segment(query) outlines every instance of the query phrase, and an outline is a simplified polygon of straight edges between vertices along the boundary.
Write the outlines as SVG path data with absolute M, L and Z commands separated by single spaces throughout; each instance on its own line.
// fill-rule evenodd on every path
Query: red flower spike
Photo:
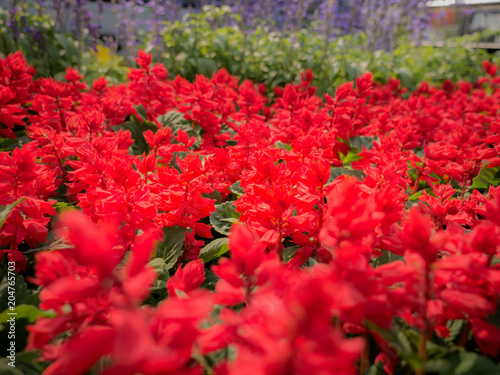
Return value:
M 497 72 L 497 68 L 496 65 L 495 65 L 490 62 L 486 60 L 482 62 L 482 63 L 485 73 L 486 73 L 491 77 L 495 77 Z
M 264 259 L 264 250 L 261 242 L 257 238 L 254 233 L 251 232 L 249 228 L 244 225 L 235 224 L 229 237 L 229 247 L 232 259 L 238 271 L 239 272 L 245 275 L 252 275 Z
M 83 334 L 70 340 L 61 347 L 58 354 L 58 359 L 47 368 L 44 373 L 50 375 L 60 375 L 67 374 L 67 370 L 71 368 L 71 372 L 76 375 L 82 375 L 87 373 L 99 359 L 112 351 L 112 341 L 115 334 L 114 330 L 109 327 L 96 326 L 90 328 Z
M 484 320 L 475 318 L 470 320 L 474 337 L 480 348 L 483 353 L 494 358 L 496 358 L 500 352 L 500 328 Z
M 174 275 L 167 282 L 167 286 L 169 293 L 170 298 L 175 298 L 180 297 L 177 292 L 178 291 L 188 295 L 191 291 L 195 290 L 200 287 L 204 280 L 205 276 L 204 268 L 204 264 L 202 260 L 198 258 L 198 260 L 187 263 L 183 268 L 179 267 Z
M 427 264 L 434 262 L 437 258 L 439 249 L 432 243 L 431 238 L 433 226 L 429 218 L 419 213 L 418 209 L 412 208 L 409 212 L 405 226 L 401 236 L 403 242 L 403 246 L 408 250 L 418 254 L 424 259 Z
M 84 215 L 77 211 L 72 210 L 64 213 L 61 217 L 61 226 L 68 227 L 68 238 L 75 247 L 73 256 L 77 262 L 90 268 L 95 270 L 101 277 L 107 277 L 111 276 L 114 269 L 121 260 L 124 255 L 112 250 L 116 243 L 116 231 L 112 230 L 104 231 L 88 220 Z

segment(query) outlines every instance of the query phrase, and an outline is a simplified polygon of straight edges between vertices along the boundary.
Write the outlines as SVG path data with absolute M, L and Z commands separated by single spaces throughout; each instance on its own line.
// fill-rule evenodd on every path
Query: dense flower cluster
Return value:
M 362 374 L 380 362 L 387 374 L 407 368 L 423 374 L 424 364 L 433 360 L 427 344 L 443 347 L 448 354 L 475 343 L 484 356 L 497 359 L 500 353 L 500 329 L 491 322 L 500 294 L 500 187 L 495 187 L 500 163 L 500 81 L 495 66 L 484 62 L 485 77 L 477 82 L 446 82 L 439 88 L 423 83 L 415 93 L 407 94 L 395 79 L 383 86 L 374 84 L 369 73 L 342 85 L 322 100 L 311 85 L 312 72 L 305 72 L 299 84 L 274 89 L 273 97 L 265 97 L 265 89 L 247 81 L 240 83 L 225 71 L 189 82 L 179 77 L 172 80 L 163 65 L 151 65 L 151 56 L 141 51 L 126 83 L 111 86 L 103 77 L 88 86 L 76 70 L 69 69 L 63 80 L 42 78 L 33 81 L 33 72 L 19 53 L 0 61 L 0 76 L 2 137 L 15 137 L 13 130 L 25 129 L 31 141 L 11 152 L 0 152 L 0 205 L 13 205 L 0 231 L 1 254 L 16 262 L 18 271 L 25 271 L 29 265 L 22 251 L 36 252 L 34 284 L 41 286 L 40 308 L 52 312 L 31 326 L 27 350 L 36 350 L 48 365 L 44 374 L 84 374 L 91 370 L 106 374 Z M 56 249 L 45 241 L 50 227 L 65 245 Z M 415 341 L 404 348 L 393 340 L 396 336 Z M 56 202 L 69 209 L 54 220 Z M 451 328 L 456 322 L 463 323 L 458 335 Z

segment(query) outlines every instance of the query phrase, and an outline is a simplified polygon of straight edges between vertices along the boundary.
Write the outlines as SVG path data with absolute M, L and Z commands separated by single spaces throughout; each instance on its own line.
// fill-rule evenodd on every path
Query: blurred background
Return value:
M 316 76 L 316 83 L 323 92 L 339 82 L 355 78 L 358 73 L 369 69 L 380 82 L 394 77 L 410 88 L 422 79 L 437 83 L 447 78 L 473 79 L 479 72 L 475 65 L 482 59 L 496 60 L 500 49 L 500 1 L 474 0 L 452 1 L 388 0 L 153 0 L 0 0 L 0 53 L 4 56 L 20 49 L 41 76 L 60 76 L 69 65 L 78 67 L 90 81 L 101 74 L 116 82 L 122 80 L 140 48 L 153 53 L 154 60 L 165 64 L 171 75 L 179 74 L 191 80 L 197 74 L 209 75 L 215 70 L 225 68 L 232 74 L 273 86 L 296 80 L 305 69 L 312 69 Z

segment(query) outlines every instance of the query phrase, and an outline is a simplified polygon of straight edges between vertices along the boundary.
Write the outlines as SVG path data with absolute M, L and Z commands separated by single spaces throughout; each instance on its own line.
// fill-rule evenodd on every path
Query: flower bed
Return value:
M 15 304 L 3 306 L 2 320 L 11 310 L 27 325 L 27 342 L 19 325 L 17 341 L 17 367 L 33 373 L 58 374 L 202 374 L 275 374 L 428 373 L 497 374 L 500 340 L 496 311 L 500 289 L 499 247 L 500 221 L 500 152 L 499 131 L 500 81 L 494 65 L 484 62 L 485 77 L 476 82 L 446 82 L 439 88 L 424 83 L 409 96 L 395 79 L 384 85 L 375 85 L 369 72 L 337 87 L 333 95 L 317 96 L 311 71 L 303 73 L 301 84 L 276 87 L 272 98 L 265 96 L 267 88 L 238 80 L 223 70 L 191 82 L 178 77 L 171 81 L 163 65 L 151 65 L 151 56 L 141 51 L 124 85 L 110 85 L 101 77 L 89 88 L 77 71 L 69 68 L 63 80 L 33 79 L 34 72 L 19 52 L 0 61 L 2 146 L 14 149 L 0 153 L 1 252 L 3 270 L 16 269 L 14 293 L 5 288 L 4 296 L 15 295 Z

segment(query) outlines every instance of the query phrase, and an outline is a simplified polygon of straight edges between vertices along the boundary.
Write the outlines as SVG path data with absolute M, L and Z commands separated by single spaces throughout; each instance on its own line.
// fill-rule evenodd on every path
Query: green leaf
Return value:
M 205 268 L 205 278 L 201 287 L 214 291 L 219 278 L 213 271 L 208 268 Z
M 177 125 L 187 122 L 184 117 L 184 114 L 180 112 L 176 111 L 170 111 L 165 114 L 158 117 L 157 120 L 159 122 L 165 127 L 176 128 Z
M 141 103 L 135 106 L 134 107 L 136 111 L 136 112 L 143 121 L 148 121 L 147 114 L 147 112 L 144 106 Z
M 412 201 L 417 201 L 420 196 L 423 195 L 423 190 L 421 190 L 417 192 L 416 193 L 411 195 L 408 199 L 408 201 L 414 202 Z
M 122 124 L 113 127 L 116 132 L 120 129 L 131 131 L 134 141 L 130 150 L 133 155 L 140 155 L 145 152 L 149 151 L 149 146 L 148 146 L 144 137 L 143 132 L 149 129 L 154 132 L 157 130 L 157 126 L 148 121 L 144 121 L 142 124 L 137 121 L 129 121 Z
M 443 337 L 443 341 L 449 344 L 451 344 L 458 341 L 458 339 L 460 335 L 465 324 L 465 320 L 449 320 L 446 325 L 449 330 L 449 336 L 444 338 Z
M 295 255 L 296 251 L 300 249 L 303 246 L 297 245 L 292 245 L 294 246 L 290 246 L 283 249 L 283 259 L 284 263 L 288 263 L 293 257 Z
M 157 245 L 156 252 L 156 258 L 162 258 L 165 262 L 165 266 L 168 270 L 175 266 L 179 257 L 181 256 L 184 242 L 186 229 L 177 226 L 175 227 L 171 227 L 163 228 L 164 240 Z
M 32 293 L 28 288 L 23 276 L 18 274 L 17 274 L 15 278 L 15 282 L 13 287 L 15 292 L 15 299 L 17 304 L 21 304 L 22 301 L 29 297 Z M 7 310 L 8 306 L 9 286 L 7 282 L 7 277 L 2 284 L 2 292 L 0 300 L 0 312 Z
M 495 255 L 492 260 L 491 265 L 492 266 L 499 264 L 500 264 L 500 257 L 499 257 L 496 255 Z M 496 325 L 500 328 L 500 324 Z M 500 314 L 499 317 L 500 319 Z
M 172 159 L 170 163 L 171 167 L 175 168 L 180 173 L 182 173 L 182 169 L 180 167 L 178 163 L 178 160 L 182 160 L 187 154 L 186 152 L 180 151 L 178 152 L 174 152 L 172 155 Z
M 216 209 L 217 210 L 210 215 L 210 222 L 214 229 L 218 232 L 226 236 L 230 234 L 231 228 L 233 223 L 238 221 L 241 213 L 237 213 L 233 202 L 225 202 L 215 206 Z
M 42 316 L 47 317 L 52 317 L 56 315 L 40 310 L 32 305 L 25 304 L 21 304 L 16 306 L 14 311 L 6 310 L 2 313 L 0 313 L 0 324 L 6 324 L 7 322 L 13 315 L 8 315 L 15 312 L 15 318 L 17 320 L 21 319 L 25 319 L 30 323 L 34 323 L 38 318 Z
M 27 343 L 28 332 L 26 328 L 29 325 L 34 324 L 37 319 L 41 317 L 52 317 L 55 315 L 42 311 L 31 305 L 20 304 L 15 306 L 15 309 L 12 311 L 9 309 L 0 314 L 0 349 L 4 354 L 9 347 L 10 341 L 6 332 L 10 327 L 9 319 L 14 318 L 15 326 L 15 335 L 16 349 L 19 350 L 23 349 Z M 14 313 L 17 315 L 8 315 Z M 16 301 L 17 299 L 17 293 L 16 296 Z
M 27 305 L 31 305 L 37 308 L 39 308 L 40 300 L 40 295 L 39 297 L 40 292 L 38 290 L 36 293 L 30 294 L 21 301 L 21 304 Z
M 221 204 L 222 200 L 222 198 L 221 193 L 217 190 L 215 190 L 211 193 L 203 193 L 202 196 L 204 198 L 212 199 L 216 202 L 213 202 L 217 205 Z
M 500 183 L 500 167 L 490 168 L 486 166 L 481 169 L 479 173 L 473 180 L 473 182 L 470 188 L 473 189 L 482 189 L 487 190 L 491 186 L 497 187 Z
M 365 375 L 383 375 L 387 373 L 384 370 L 383 364 L 382 361 L 377 361 L 376 363 L 371 366 L 370 367 L 366 373 Z
M 373 331 L 383 338 L 387 345 L 397 351 L 400 357 L 408 362 L 412 368 L 418 368 L 422 366 L 422 363 L 417 353 L 413 351 L 412 346 L 405 334 L 404 334 L 400 328 L 395 328 L 392 330 L 384 330 L 371 321 L 365 320 L 363 323 L 364 326 Z
M 500 368 L 492 361 L 488 358 L 482 355 L 476 353 L 460 350 L 453 353 L 448 357 L 440 359 L 428 361 L 424 366 L 426 373 L 436 373 L 440 375 L 496 375 L 500 373 Z
M 341 157 L 341 159 L 344 165 L 348 165 L 354 161 L 358 161 L 360 157 L 359 157 L 358 153 L 359 155 L 360 150 L 355 148 L 356 147 L 352 147 L 345 156 Z
M 292 146 L 288 144 L 286 144 L 280 141 L 277 141 L 275 144 L 276 147 L 280 149 L 282 149 L 286 151 L 290 151 L 292 148 Z
M 228 238 L 219 238 L 212 241 L 207 245 L 202 248 L 200 252 L 200 258 L 206 263 L 219 257 L 225 253 L 229 250 L 228 243 Z
M 0 149 L 5 150 L 12 150 L 16 148 L 21 148 L 26 144 L 30 142 L 32 140 L 26 135 L 21 135 L 25 133 L 25 131 L 23 130 L 21 134 L 18 130 L 18 132 L 16 132 L 16 137 L 17 138 L 13 139 L 2 137 L 0 140 Z
M 154 268 L 158 275 L 157 279 L 160 280 L 167 282 L 170 277 L 168 270 L 167 265 L 164 259 L 162 258 L 155 258 L 149 262 L 148 265 Z
M 15 207 L 26 199 L 27 198 L 22 198 L 10 204 L 4 206 L 0 206 L 0 229 L 12 211 Z
M 0 365 L 0 373 L 3 375 L 24 375 L 22 371 L 14 367 L 8 365 L 9 359 L 5 358 L 1 360 Z M 17 362 L 17 357 L 16 359 L 16 364 Z
M 229 189 L 232 193 L 237 195 L 238 197 L 244 194 L 246 194 L 245 193 L 244 189 L 240 186 L 241 181 L 237 181 L 230 186 Z
M 499 328 L 500 328 L 500 305 L 498 305 L 497 308 L 494 313 L 489 316 L 488 321 L 490 323 L 494 325 Z M 493 265 L 493 262 L 492 263 Z
M 404 257 L 400 255 L 394 254 L 386 250 L 382 250 L 382 254 L 373 260 L 372 264 L 374 268 L 393 262 L 393 261 L 402 260 L 404 259 Z
M 358 170 L 347 169 L 343 167 L 332 167 L 331 170 L 331 174 L 328 182 L 331 182 L 342 175 L 354 176 L 355 177 L 360 180 L 365 176 L 363 172 Z
M 52 206 L 57 210 L 55 211 L 59 212 L 63 211 L 67 209 L 71 209 L 75 207 L 74 206 L 66 202 L 58 201 Z
M 348 77 L 349 80 L 355 80 L 357 75 L 359 74 L 359 71 L 357 67 L 352 65 L 346 62 L 345 67 Z
M 38 361 L 41 359 L 39 353 L 35 351 L 25 351 L 16 353 L 16 369 L 21 370 L 24 375 L 38 375 L 44 371 L 48 366 L 48 362 Z M 0 371 L 2 374 L 4 373 Z
M 360 150 L 364 147 L 370 150 L 373 146 L 374 139 L 372 137 L 362 136 L 355 136 L 350 139 L 350 145 Z
M 413 77 L 413 74 L 411 70 L 407 68 L 403 67 L 401 67 L 397 72 L 397 77 L 401 82 L 402 86 L 407 87 L 411 85 Z
M 217 70 L 217 66 L 215 62 L 212 60 L 205 58 L 200 58 L 198 59 L 197 60 L 197 69 L 199 73 L 208 77 L 210 77 L 211 76 L 213 72 Z
M 168 269 L 164 259 L 162 258 L 155 258 L 148 263 L 148 265 L 154 268 L 158 276 L 153 285 L 152 290 L 154 292 L 160 293 L 162 291 L 166 290 L 166 283 L 170 277 L 169 273 L 169 269 Z

